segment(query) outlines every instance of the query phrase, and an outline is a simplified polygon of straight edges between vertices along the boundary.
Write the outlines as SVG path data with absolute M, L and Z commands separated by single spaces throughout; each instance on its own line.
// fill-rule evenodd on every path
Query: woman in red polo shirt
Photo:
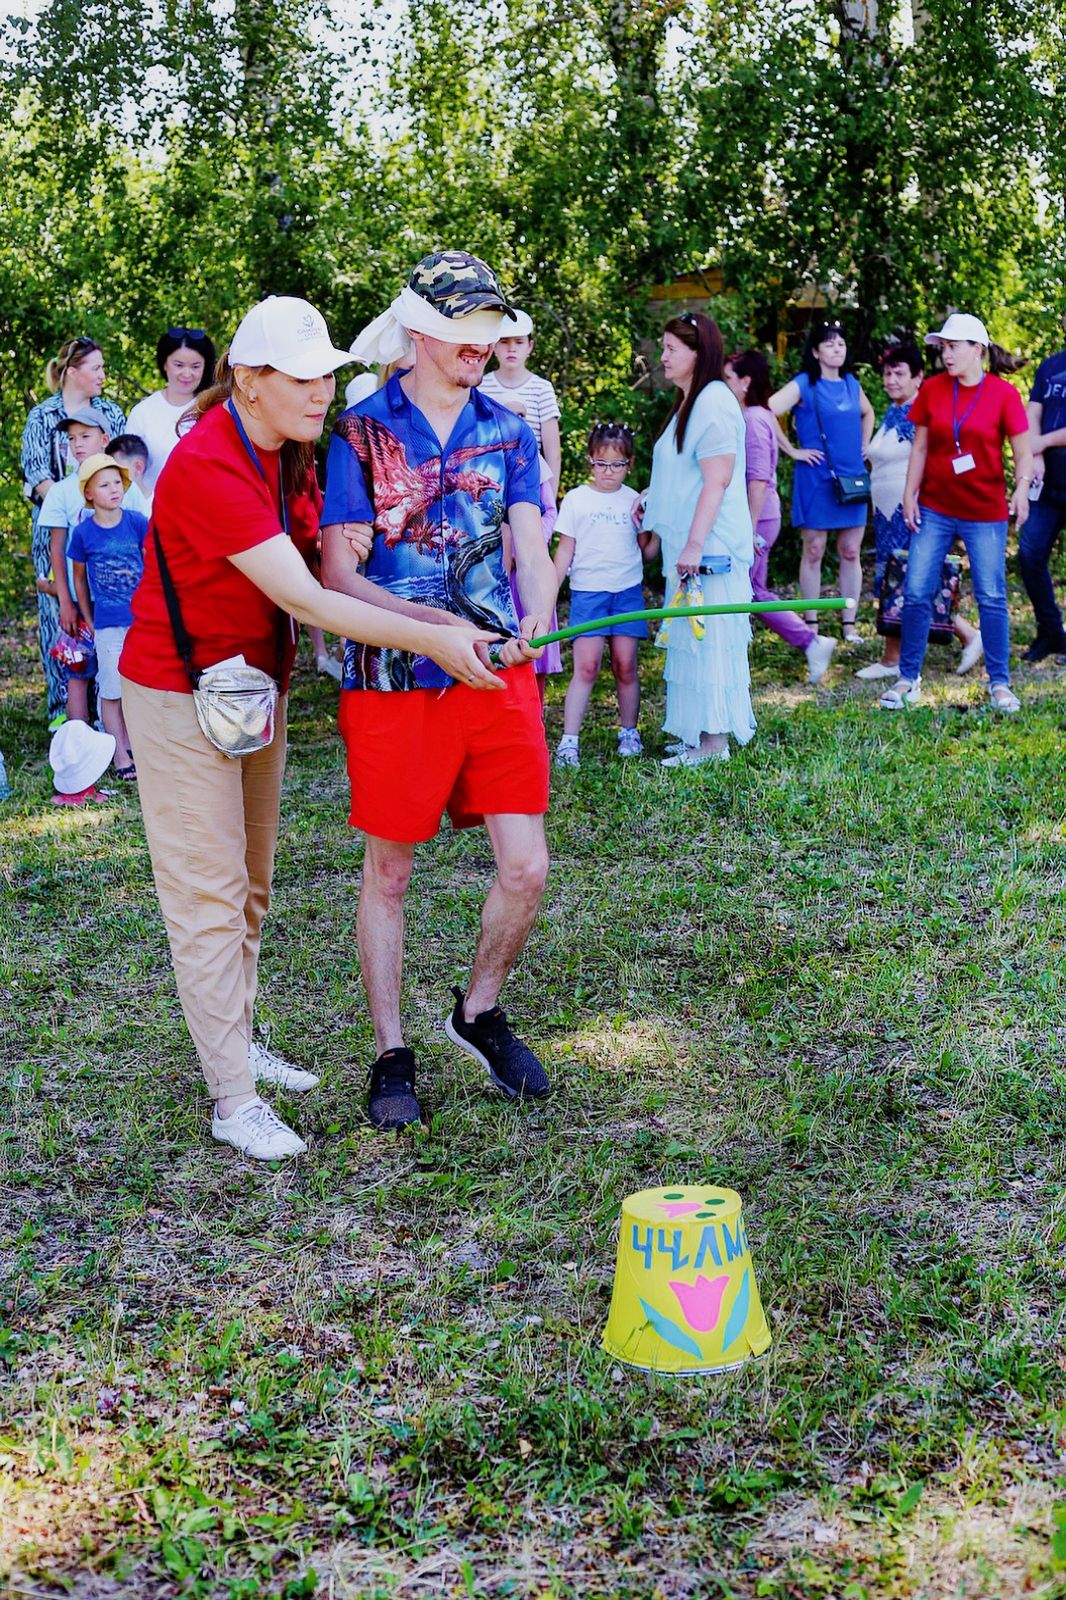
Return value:
M 318 1081 L 253 1043 L 252 1032 L 260 929 L 269 901 L 285 753 L 284 699 L 280 702 L 275 736 L 263 749 L 234 760 L 205 739 L 195 716 L 190 679 L 177 647 L 160 575 L 156 541 L 169 571 L 197 670 L 237 656 L 277 678 L 284 696 L 295 651 L 296 621 L 375 645 L 393 646 L 433 657 L 449 674 L 476 686 L 499 689 L 499 680 L 477 656 L 474 644 L 494 638 L 441 613 L 384 598 L 381 607 L 321 588 L 307 567 L 316 545 L 320 499 L 312 468 L 312 446 L 322 430 L 335 388 L 334 370 L 351 357 L 334 348 L 322 316 L 303 300 L 271 296 L 244 317 L 213 388 L 197 398 L 199 420 L 173 450 L 157 482 L 145 566 L 120 664 L 123 708 L 135 757 L 145 826 L 181 1003 L 214 1102 L 213 1135 L 247 1155 L 268 1160 L 301 1153 L 307 1146 L 256 1094 L 256 1078 L 292 1089 L 312 1088 Z
M 899 680 L 880 699 L 882 709 L 896 710 L 920 698 L 922 666 L 929 636 L 933 598 L 940 580 L 944 559 L 957 537 L 962 539 L 969 557 L 993 708 L 1015 714 L 1021 705 L 1010 688 L 1006 563 L 1008 517 L 1020 528 L 1027 517 L 1032 458 L 1025 407 L 1015 388 L 983 365 L 991 341 L 983 323 L 972 315 L 953 313 L 938 333 L 927 334 L 925 342 L 939 346 L 945 371 L 926 379 L 909 411 L 916 432 L 904 491 L 903 516 L 913 535 L 909 552 L 902 618 Z M 1003 457 L 1004 443 L 1010 444 L 1015 470 L 1015 489 L 1008 508 Z

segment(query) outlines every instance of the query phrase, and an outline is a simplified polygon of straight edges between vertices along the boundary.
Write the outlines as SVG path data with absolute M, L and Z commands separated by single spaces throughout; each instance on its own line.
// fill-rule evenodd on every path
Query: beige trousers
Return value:
M 234 760 L 210 745 L 198 728 L 191 693 L 147 689 L 122 677 L 122 705 L 138 775 L 138 786 L 157 892 L 167 931 L 180 1002 L 212 1099 L 252 1092 L 255 1086 L 247 1063 L 256 991 L 261 925 L 269 903 L 286 747 L 284 697 L 278 707 L 275 740 L 261 752 Z

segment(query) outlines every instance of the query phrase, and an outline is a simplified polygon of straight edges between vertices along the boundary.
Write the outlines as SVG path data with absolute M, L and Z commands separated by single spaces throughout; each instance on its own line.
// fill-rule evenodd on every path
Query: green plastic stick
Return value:
M 531 647 L 536 648 L 555 642 L 562 642 L 589 631 L 601 630 L 606 626 L 642 620 L 667 619 L 683 617 L 743 614 L 757 615 L 774 612 L 818 610 L 844 610 L 850 603 L 846 598 L 822 598 L 721 604 L 643 609 L 596 619 L 557 630 L 530 640 Z

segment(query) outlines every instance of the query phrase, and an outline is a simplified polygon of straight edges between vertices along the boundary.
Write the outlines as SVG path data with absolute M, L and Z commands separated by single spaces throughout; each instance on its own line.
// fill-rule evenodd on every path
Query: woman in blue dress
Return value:
M 836 532 L 841 595 L 850 602 L 842 614 L 843 639 L 852 644 L 862 643 L 855 623 L 862 586 L 861 549 L 867 509 L 863 503 L 839 504 L 834 491 L 833 476 L 854 476 L 865 472 L 863 457 L 874 430 L 874 411 L 850 368 L 846 343 L 840 322 L 825 320 L 812 324 L 806 337 L 800 372 L 771 397 L 770 408 L 779 418 L 792 413 L 800 449 L 795 458 L 791 514 L 793 525 L 801 531 L 803 547 L 799 578 L 800 594 L 815 599 L 821 590 L 821 567 L 829 531 Z M 816 613 L 805 619 L 817 626 Z
M 686 312 L 668 322 L 663 337 L 662 370 L 677 391 L 671 413 L 655 445 L 643 527 L 661 538 L 667 593 L 672 595 L 684 579 L 699 583 L 705 603 L 750 602 L 753 535 L 747 500 L 745 426 L 741 407 L 723 380 L 724 354 L 720 329 L 707 315 Z M 755 733 L 747 650 L 751 635 L 749 617 L 734 616 L 673 620 L 667 633 L 665 731 L 674 737 L 674 747 L 663 766 L 690 766 L 729 758 L 729 735 L 745 745 Z

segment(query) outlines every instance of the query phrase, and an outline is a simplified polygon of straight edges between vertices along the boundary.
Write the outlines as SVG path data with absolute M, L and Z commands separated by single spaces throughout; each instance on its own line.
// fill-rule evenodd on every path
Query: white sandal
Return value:
M 993 709 L 1004 714 L 1017 714 L 1021 708 L 1020 700 L 1006 684 L 994 685 L 990 690 L 990 698 Z
M 912 705 L 920 698 L 922 681 L 920 676 L 910 683 L 903 679 L 891 688 L 885 690 L 878 701 L 881 709 L 896 711 L 905 709 L 908 705 Z

